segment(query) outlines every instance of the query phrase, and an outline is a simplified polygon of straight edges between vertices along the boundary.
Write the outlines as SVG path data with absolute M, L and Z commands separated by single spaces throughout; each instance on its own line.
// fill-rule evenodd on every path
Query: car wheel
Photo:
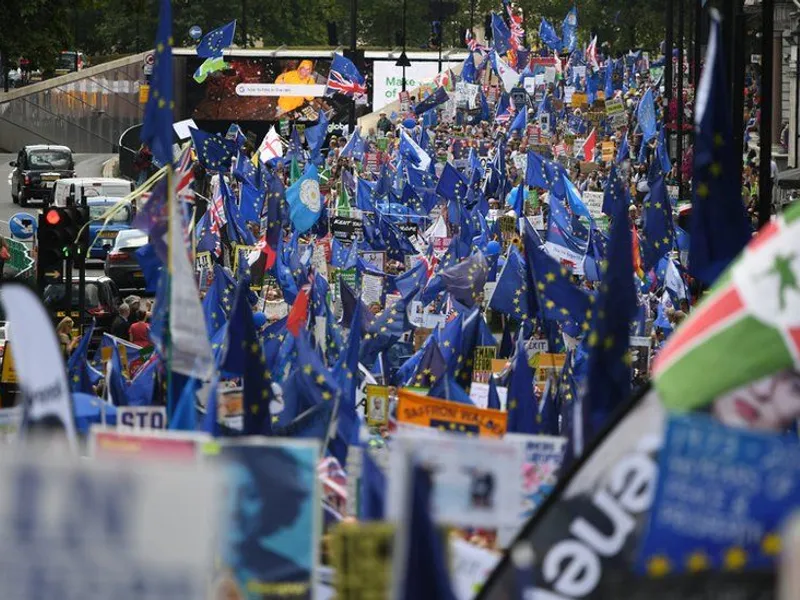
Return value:
M 15 205 L 19 203 L 19 197 L 18 195 L 13 193 L 13 190 L 11 194 L 12 201 L 13 205 L 14 203 Z
M 18 197 L 19 203 L 20 207 L 27 207 L 28 202 L 24 190 L 20 190 L 19 199 Z

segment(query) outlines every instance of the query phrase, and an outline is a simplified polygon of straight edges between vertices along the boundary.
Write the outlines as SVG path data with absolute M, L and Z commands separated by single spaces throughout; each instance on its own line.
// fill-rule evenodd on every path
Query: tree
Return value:
M 0 53 L 3 57 L 5 68 L 15 66 L 18 59 L 23 57 L 31 61 L 31 68 L 52 69 L 60 52 L 68 47 L 72 37 L 70 27 L 75 21 L 71 17 L 71 6 L 62 0 L 1 0 L 0 5 L 0 23 L 5 24 L 0 35 Z

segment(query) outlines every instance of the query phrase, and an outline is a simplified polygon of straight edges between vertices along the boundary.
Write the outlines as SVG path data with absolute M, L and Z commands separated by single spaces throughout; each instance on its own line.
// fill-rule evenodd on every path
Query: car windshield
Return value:
M 63 305 L 65 290 L 65 285 L 60 283 L 58 284 L 51 284 L 46 287 L 44 293 L 44 303 L 46 307 L 57 308 Z M 97 285 L 92 282 L 86 282 L 85 290 L 86 308 L 93 308 L 100 305 L 99 292 Z M 78 301 L 79 295 L 79 286 L 77 282 L 73 282 L 71 303 L 73 307 L 77 307 L 79 303 Z
M 57 61 L 57 68 L 62 69 L 75 69 L 76 56 L 74 52 L 60 54 Z
M 31 169 L 35 170 L 58 169 L 69 169 L 72 161 L 70 153 L 63 150 L 52 150 L 37 150 L 29 152 L 29 164 Z
M 130 222 L 131 215 L 129 206 L 125 206 L 117 209 L 108 221 L 109 224 L 126 224 Z M 92 220 L 100 219 L 112 208 L 113 204 L 109 203 L 109 204 L 89 206 L 90 218 Z
M 148 243 L 148 238 L 146 233 L 137 229 L 126 230 L 119 233 L 115 243 L 115 248 L 132 247 L 141 247 Z

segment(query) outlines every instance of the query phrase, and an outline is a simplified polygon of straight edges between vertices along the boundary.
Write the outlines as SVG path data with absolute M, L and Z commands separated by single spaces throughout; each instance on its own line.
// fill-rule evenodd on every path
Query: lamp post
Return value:
M 406 37 L 406 24 L 407 0 L 403 0 L 402 35 L 402 42 L 403 48 L 400 56 L 395 65 L 402 67 L 402 79 L 401 88 L 404 93 L 406 90 L 406 67 L 410 66 L 410 62 L 406 54 L 406 46 L 407 42 Z

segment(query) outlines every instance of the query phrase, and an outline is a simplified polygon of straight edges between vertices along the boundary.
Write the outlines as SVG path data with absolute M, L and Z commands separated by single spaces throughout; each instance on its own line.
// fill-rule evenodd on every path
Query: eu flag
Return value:
M 415 115 L 419 116 L 448 101 L 449 96 L 443 86 L 439 86 L 436 90 L 414 106 L 414 111 Z
M 674 243 L 674 234 L 671 205 L 666 193 L 664 177 L 662 175 L 651 184 L 650 191 L 644 201 L 643 250 L 645 266 L 647 270 L 655 267 L 661 258 L 671 251 Z
M 657 130 L 655 107 L 652 88 L 648 88 L 640 100 L 637 110 L 637 119 L 644 138 L 644 143 L 649 142 L 652 138 L 656 136 Z
M 236 20 L 233 21 L 206 34 L 201 40 L 196 49 L 197 55 L 202 58 L 217 58 L 222 56 L 223 50 L 232 44 L 234 38 L 236 26 Z
M 234 157 L 238 152 L 235 142 L 228 140 L 217 134 L 211 134 L 198 129 L 191 128 L 190 132 L 193 144 L 197 155 L 198 161 L 207 171 L 221 172 L 229 170 Z
M 171 165 L 173 161 L 173 110 L 174 106 L 173 93 L 172 38 L 171 34 L 172 22 L 171 0 L 160 0 L 159 21 L 155 43 L 155 63 L 151 79 L 150 94 L 145 108 L 140 138 L 150 149 L 155 163 L 162 165 Z
M 491 24 L 493 45 L 496 52 L 502 55 L 506 54 L 512 47 L 511 44 L 511 32 L 502 17 L 492 12 L 491 17 Z
M 93 319 L 91 324 L 85 331 L 78 345 L 70 356 L 67 365 L 70 389 L 73 392 L 80 392 L 90 394 L 94 393 L 93 386 L 97 385 L 103 375 L 88 364 L 88 351 L 95 324 Z
M 508 421 L 508 432 L 531 434 L 535 432 L 535 423 L 538 410 L 534 389 L 534 377 L 533 370 L 529 364 L 527 351 L 521 334 L 518 338 L 514 364 L 508 389 L 507 403 Z
M 552 50 L 558 52 L 561 50 L 562 42 L 552 25 L 543 17 L 539 29 L 539 34 L 541 41 Z
M 608 250 L 608 265 L 600 285 L 592 315 L 591 331 L 585 340 L 589 348 L 587 393 L 583 402 L 584 420 L 590 429 L 586 436 L 586 443 L 604 427 L 614 410 L 625 403 L 631 396 L 631 372 L 629 348 L 630 323 L 634 319 L 637 308 L 637 298 L 633 278 L 632 237 L 625 208 L 620 204 L 614 214 Z
M 512 245 L 499 276 L 489 304 L 491 309 L 503 313 L 519 322 L 527 321 L 530 317 L 524 264 L 517 248 Z
M 453 201 L 458 201 L 466 199 L 468 189 L 468 185 L 463 175 L 454 167 L 449 163 L 445 163 L 436 188 L 436 193 L 446 199 Z
M 690 228 L 689 269 L 692 274 L 707 285 L 711 285 L 736 256 L 744 249 L 751 237 L 751 228 L 741 194 L 741 184 L 738 180 L 737 155 L 740 151 L 733 142 L 732 134 L 733 128 L 727 83 L 727 72 L 718 16 L 713 16 L 704 67 L 698 88 L 695 115 L 696 134 L 693 172 L 694 190 Z

